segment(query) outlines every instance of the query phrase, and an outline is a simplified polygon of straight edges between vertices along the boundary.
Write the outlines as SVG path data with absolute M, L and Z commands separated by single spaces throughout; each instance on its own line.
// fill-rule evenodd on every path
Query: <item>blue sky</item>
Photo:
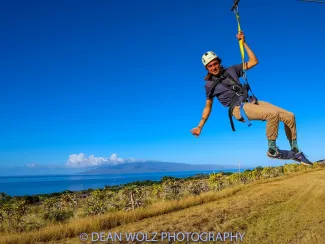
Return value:
M 147 0 L 133 1 L 88 1 L 55 1 L 6 1 L 1 6 L 0 59 L 0 108 L 2 116 L 0 122 L 0 166 L 23 165 L 63 165 L 72 160 L 89 160 L 89 156 L 98 161 L 123 160 L 131 158 L 186 163 L 240 164 L 249 166 L 266 165 L 276 166 L 285 162 L 266 158 L 267 143 L 265 135 L 265 122 L 253 121 L 252 128 L 235 121 L 236 133 L 231 130 L 226 109 L 215 100 L 212 112 L 199 138 L 193 136 L 189 131 L 199 123 L 205 103 L 204 80 L 205 70 L 201 62 L 201 54 L 212 49 L 222 58 L 225 67 L 242 62 L 236 37 L 237 27 L 235 16 L 230 10 L 233 1 L 191 1 L 151 1 Z M 273 1 L 241 0 L 240 5 L 241 26 L 246 35 L 246 40 L 261 62 L 248 73 L 248 79 L 255 94 L 261 100 L 267 101 L 291 111 L 296 114 L 298 133 L 298 144 L 311 160 L 323 159 L 325 133 L 323 128 L 325 116 L 323 100 L 324 45 L 325 34 L 323 30 L 325 8 L 320 4 L 277 0 Z M 279 147 L 284 149 L 289 147 L 281 123 L 278 143 Z

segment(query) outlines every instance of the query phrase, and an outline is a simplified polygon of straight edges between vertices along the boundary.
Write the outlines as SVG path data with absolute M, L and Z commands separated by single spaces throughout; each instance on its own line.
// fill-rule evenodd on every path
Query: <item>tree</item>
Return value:
M 124 209 L 128 211 L 129 210 L 134 210 L 134 209 L 145 205 L 144 189 L 143 187 L 139 187 L 135 185 L 130 185 L 125 187 L 124 187 L 121 192 L 122 199 L 124 203 Z
M 0 204 L 6 202 L 8 202 L 11 198 L 12 197 L 4 192 L 0 192 Z
M 163 188 L 161 184 L 154 184 L 152 187 L 152 189 L 151 194 L 157 198 L 159 199 L 163 197 L 164 193 Z
M 208 179 L 208 182 L 210 186 L 213 190 L 221 191 L 223 189 L 225 180 L 225 177 L 222 172 L 218 173 L 213 172 L 212 175 L 211 173 Z
M 42 202 L 43 214 L 44 219 L 50 220 L 58 222 L 63 222 L 67 220 L 72 217 L 74 213 L 73 209 L 67 206 L 66 207 L 65 201 L 66 200 L 62 201 L 61 197 L 51 197 L 46 199 Z M 65 195 L 64 198 L 66 197 Z
M 9 226 L 14 230 L 18 232 L 20 232 L 24 230 L 27 213 L 29 212 L 29 208 L 27 204 L 25 199 L 24 199 L 17 198 L 13 199 L 9 202 L 3 204 L 1 208 L 1 218 L 7 222 L 8 226 Z
M 241 172 L 241 176 L 240 179 L 241 177 L 241 182 L 245 184 L 249 183 L 250 182 L 254 179 L 253 176 L 252 172 L 251 170 L 248 170 L 244 171 L 242 174 Z
M 164 190 L 164 198 L 167 199 L 171 199 L 173 200 L 182 198 L 181 197 L 181 189 L 182 191 L 181 181 L 173 177 L 167 178 L 169 179 L 164 180 L 162 185 Z
M 199 195 L 203 192 L 208 190 L 209 188 L 207 184 L 206 184 L 204 180 L 203 181 L 201 180 L 192 180 L 188 185 L 188 190 L 191 195 Z
M 109 211 L 114 211 L 112 210 L 118 209 L 118 205 L 114 203 L 114 198 L 117 194 L 109 189 L 106 189 L 102 190 L 98 189 L 94 191 L 93 191 L 90 196 L 86 199 L 85 210 L 85 214 L 88 215 L 99 215 L 105 213 Z

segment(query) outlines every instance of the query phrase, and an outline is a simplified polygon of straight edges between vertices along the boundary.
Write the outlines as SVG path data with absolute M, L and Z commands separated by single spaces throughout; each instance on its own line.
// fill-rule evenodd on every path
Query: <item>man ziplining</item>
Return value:
M 266 130 L 266 136 L 268 140 L 268 145 L 267 156 L 276 159 L 291 159 L 306 165 L 313 165 L 306 157 L 303 152 L 298 149 L 295 115 L 293 113 L 283 109 L 265 101 L 258 101 L 255 96 L 248 96 L 249 87 L 248 83 L 243 85 L 240 82 L 239 78 L 244 76 L 245 72 L 258 64 L 258 60 L 253 52 L 247 44 L 245 40 L 244 32 L 240 31 L 236 36 L 245 49 L 249 59 L 246 63 L 231 66 L 226 68 L 221 65 L 221 60 L 214 52 L 210 51 L 203 54 L 202 58 L 203 66 L 207 69 L 208 73 L 205 78 L 206 103 L 202 117 L 197 127 L 193 128 L 190 132 L 197 138 L 200 134 L 204 125 L 208 119 L 212 108 L 214 97 L 216 97 L 222 105 L 229 108 L 229 115 L 232 127 L 234 131 L 232 116 L 239 121 L 249 123 L 249 120 L 258 120 L 267 121 Z M 291 150 L 281 150 L 277 147 L 276 142 L 278 135 L 279 124 L 280 120 L 284 123 L 285 133 L 290 145 Z

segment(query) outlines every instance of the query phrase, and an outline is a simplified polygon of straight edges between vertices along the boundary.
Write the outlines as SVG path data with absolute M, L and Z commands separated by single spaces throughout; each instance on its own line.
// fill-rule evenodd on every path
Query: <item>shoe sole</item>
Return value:
M 310 163 L 312 164 L 305 163 L 301 161 L 296 160 L 292 158 L 291 159 L 287 159 L 277 158 L 271 157 L 267 155 L 270 159 L 285 160 L 293 160 L 297 162 L 305 165 L 311 166 L 314 164 Z
M 314 163 L 309 164 L 301 161 L 297 159 L 292 158 L 294 159 L 293 160 L 304 165 L 312 166 L 313 164 Z
M 292 160 L 294 158 L 287 159 L 279 158 L 271 157 L 268 155 L 267 155 L 270 159 L 283 160 Z
M 310 166 L 314 165 L 312 163 L 310 164 L 302 162 L 299 163 Z

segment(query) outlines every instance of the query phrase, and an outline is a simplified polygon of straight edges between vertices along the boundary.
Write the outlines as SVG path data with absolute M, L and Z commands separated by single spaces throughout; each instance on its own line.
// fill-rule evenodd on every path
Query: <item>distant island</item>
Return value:
M 133 173 L 147 173 L 170 172 L 175 172 L 194 171 L 198 171 L 203 170 L 201 171 L 212 170 L 219 170 L 230 169 L 235 166 L 224 165 L 204 164 L 195 164 L 197 165 L 181 163 L 162 162 L 146 161 L 144 162 L 126 163 L 114 165 L 107 165 L 98 167 L 81 172 L 77 174 L 110 174 Z

